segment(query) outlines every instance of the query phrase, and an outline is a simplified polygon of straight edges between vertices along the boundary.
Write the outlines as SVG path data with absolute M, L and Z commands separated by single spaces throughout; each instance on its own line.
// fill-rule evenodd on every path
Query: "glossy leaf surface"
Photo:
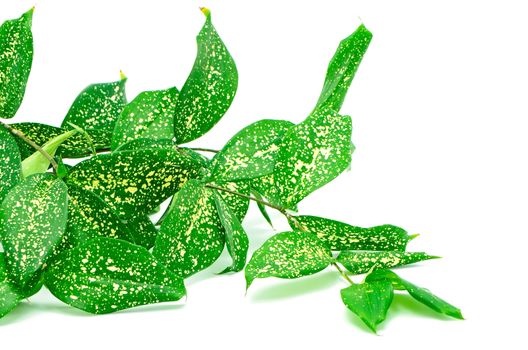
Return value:
M 409 252 L 387 251 L 341 251 L 336 260 L 341 263 L 347 270 L 354 274 L 359 274 L 366 273 L 374 269 L 386 269 L 411 264 L 430 259 L 437 258 L 422 252 Z

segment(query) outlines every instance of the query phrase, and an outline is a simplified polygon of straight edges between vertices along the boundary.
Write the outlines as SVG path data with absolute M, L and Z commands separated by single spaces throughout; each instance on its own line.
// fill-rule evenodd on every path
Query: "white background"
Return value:
M 283 118 L 299 123 L 313 107 L 321 89 L 327 65 L 339 41 L 352 32 L 362 20 L 375 35 L 341 111 L 353 117 L 355 150 L 352 170 L 306 199 L 300 206 L 301 213 L 325 216 L 361 226 L 391 223 L 421 234 L 408 248 L 445 257 L 398 271 L 402 277 L 431 290 L 461 308 L 467 321 L 448 320 L 412 303 L 408 297 L 397 297 L 379 336 L 372 335 L 340 302 L 339 290 L 347 285 L 330 269 L 312 277 L 293 281 L 257 280 L 245 297 L 243 274 L 215 276 L 229 261 L 225 255 L 210 269 L 189 279 L 187 302 L 149 306 L 105 316 L 91 316 L 59 303 L 45 290 L 0 321 L 1 348 L 44 346 L 56 349 L 133 348 L 287 348 L 368 348 L 446 349 L 490 345 L 510 349 L 526 348 L 525 328 L 526 300 L 527 187 L 528 111 L 528 22 L 523 1 L 304 1 L 44 1 L 37 1 L 34 22 L 35 57 L 26 95 L 15 121 L 37 121 L 58 125 L 78 92 L 90 83 L 118 80 L 121 68 L 129 78 L 127 85 L 129 101 L 142 90 L 182 86 L 196 56 L 195 36 L 205 20 L 197 7 L 204 4 L 212 9 L 213 22 L 237 63 L 240 79 L 238 93 L 230 110 L 213 131 L 193 144 L 217 149 L 240 128 L 260 118 Z M 244 223 L 254 249 L 273 233 L 253 208 Z M 35 4 L 32 0 L 1 0 L 0 20 L 15 18 Z M 280 229 L 286 227 L 280 216 L 273 215 Z

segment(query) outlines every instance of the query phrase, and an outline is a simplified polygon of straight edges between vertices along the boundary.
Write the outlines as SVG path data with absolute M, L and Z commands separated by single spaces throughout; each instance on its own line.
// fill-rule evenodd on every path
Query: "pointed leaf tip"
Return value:
M 120 80 L 122 81 L 127 80 L 127 77 L 121 69 L 120 71 Z
M 205 7 L 200 7 L 200 11 L 208 18 L 211 16 L 211 13 L 209 9 Z

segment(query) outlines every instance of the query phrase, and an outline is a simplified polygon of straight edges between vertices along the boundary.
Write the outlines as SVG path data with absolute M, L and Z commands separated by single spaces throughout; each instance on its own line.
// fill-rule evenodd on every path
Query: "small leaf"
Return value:
M 295 216 L 295 222 L 290 222 L 290 227 L 301 227 L 306 230 L 315 234 L 333 250 L 361 250 L 384 251 L 405 251 L 407 244 L 413 237 L 407 234 L 407 232 L 401 228 L 391 225 L 384 225 L 367 228 L 353 226 L 337 221 L 320 217 L 312 216 Z
M 263 177 L 254 182 L 255 188 L 269 200 L 276 204 L 289 209 L 293 207 L 312 192 L 334 179 L 350 165 L 353 148 L 351 141 L 352 126 L 350 117 L 335 115 L 313 115 L 300 124 L 291 128 L 284 134 L 275 165 L 275 169 L 272 175 Z
M 157 236 L 158 235 L 158 231 L 150 219 L 147 214 L 139 214 L 126 218 L 126 224 L 128 227 L 133 239 L 133 242 L 138 245 L 149 249 L 153 247 Z
M 252 194 L 258 201 L 256 202 L 260 212 L 261 212 L 262 215 L 271 227 L 273 228 L 273 224 L 269 215 L 267 211 L 267 207 L 259 201 L 262 201 L 264 200 L 262 196 L 259 192 L 253 189 L 251 189 L 251 192 Z
M 0 118 L 12 118 L 18 110 L 22 102 L 25 92 L 27 82 L 31 69 L 33 57 L 33 39 L 31 30 L 32 22 L 33 8 L 22 15 L 20 18 L 6 21 L 0 26 Z
M 24 178 L 29 176 L 33 174 L 46 172 L 50 165 L 50 161 L 38 150 L 31 155 L 22 162 L 22 174 Z M 78 132 L 74 130 L 70 130 L 72 131 L 67 131 L 55 137 L 47 142 L 42 147 L 41 145 L 42 150 L 48 154 L 53 158 L 59 146 L 69 138 Z
M 214 196 L 216 207 L 220 220 L 225 231 L 225 238 L 227 249 L 233 261 L 232 265 L 223 270 L 221 273 L 236 272 L 243 270 L 246 262 L 249 245 L 248 237 L 240 222 L 232 210 L 224 201 L 218 191 L 215 191 Z
M 186 294 L 182 279 L 168 271 L 164 266 L 158 263 L 146 249 L 127 242 L 115 239 L 99 237 L 88 241 L 75 248 L 65 251 L 52 260 L 44 276 L 45 284 L 54 296 L 62 301 L 74 307 L 90 313 L 99 314 L 109 313 L 137 306 L 178 300 Z
M 406 290 L 413 298 L 437 312 L 458 319 L 463 319 L 462 313 L 459 309 L 433 294 L 429 290 L 417 286 L 403 279 L 393 272 L 388 270 L 377 270 L 368 275 L 365 282 L 382 281 L 387 281 L 392 282 L 394 288 L 400 290 Z
M 194 140 L 206 133 L 221 119 L 231 104 L 236 92 L 238 83 L 238 73 L 234 62 L 226 47 L 218 35 L 211 21 L 210 12 L 206 9 L 202 9 L 206 17 L 206 22 L 197 37 L 198 52 L 192 70 L 180 92 L 175 112 L 174 129 L 176 141 L 180 144 Z
M 90 142 L 83 133 L 77 133 L 66 140 L 58 148 L 56 154 L 65 158 L 76 158 L 90 156 L 93 152 L 93 147 L 97 151 L 107 150 L 110 146 L 112 131 L 100 130 L 88 130 Z M 36 123 L 27 122 L 11 124 L 12 127 L 20 131 L 29 138 L 39 145 L 43 145 L 50 140 L 69 130 L 67 130 L 44 124 Z M 29 157 L 36 150 L 22 140 L 16 139 L 23 159 Z
M 316 273 L 326 268 L 333 260 L 331 253 L 324 244 L 318 238 L 311 234 L 300 231 L 290 231 L 277 234 L 269 239 L 258 249 L 254 253 L 245 269 L 246 289 L 249 288 L 253 281 L 257 278 L 276 277 L 289 279 L 302 277 Z
M 9 278 L 5 261 L 4 253 L 0 251 L 0 318 L 6 315 L 17 306 L 20 302 L 22 298 L 19 293 L 15 285 L 11 282 Z
M 73 128 L 68 123 L 73 124 L 88 131 L 91 129 L 100 129 L 112 132 L 113 131 L 117 120 L 127 102 L 125 94 L 125 89 L 126 77 L 122 76 L 122 79 L 114 82 L 93 84 L 84 89 L 76 98 L 69 110 L 61 125 L 62 128 L 69 129 Z
M 248 179 L 270 174 L 274 171 L 275 158 L 279 150 L 279 138 L 294 124 L 288 121 L 278 120 L 260 120 L 244 128 L 231 138 L 223 148 L 211 161 L 212 177 L 215 181 L 220 182 Z
M 2 244 L 5 251 L 6 265 L 10 276 L 19 288 L 25 289 L 53 253 L 54 249 L 61 240 L 66 227 L 68 202 L 67 193 L 67 188 L 63 181 L 49 174 L 35 174 L 27 178 L 11 190 L 2 203 L 0 214 L 0 225 L 2 232 Z
M 372 331 L 376 333 L 377 326 L 385 320 L 387 312 L 393 300 L 393 288 L 391 283 L 386 281 L 376 281 L 371 283 L 353 284 L 348 287 L 341 290 L 341 296 L 343 303 L 367 325 Z
M 1 126 L 0 127 L 0 159 L 2 159 L 0 166 L 0 204 L 10 189 L 14 187 L 17 183 L 21 181 L 21 157 L 15 140 L 8 130 Z
M 372 33 L 362 24 L 348 37 L 341 41 L 334 55 L 329 64 L 323 88 L 316 106 L 313 113 L 333 111 L 338 113 L 342 105 L 349 87 L 352 81 L 372 38 Z
M 71 169 L 68 179 L 68 183 L 73 183 L 93 192 L 103 199 L 120 216 L 129 217 L 138 212 L 143 213 L 148 213 L 177 191 L 187 180 L 194 177 L 198 174 L 199 166 L 177 151 L 172 149 L 159 149 L 151 148 L 147 149 L 117 152 L 95 156 L 78 164 Z
M 120 219 L 104 201 L 92 192 L 72 183 L 68 183 L 68 219 L 64 243 L 66 248 L 72 248 L 91 239 L 98 237 L 106 237 L 120 239 L 135 243 L 131 233 L 128 229 L 126 225 L 122 223 Z
M 399 266 L 407 265 L 430 259 L 439 258 L 422 252 L 409 252 L 387 251 L 341 251 L 336 260 L 341 263 L 347 270 L 354 274 L 359 274 L 366 273 L 374 269 L 386 269 Z
M 155 242 L 153 253 L 155 257 L 172 271 L 185 278 L 209 266 L 216 261 L 222 252 L 225 244 L 224 231 L 217 212 L 211 190 L 196 180 L 190 180 L 180 190 L 171 206 L 171 210 L 161 225 L 160 230 Z
M 147 91 L 140 93 L 135 99 L 125 106 L 117 121 L 113 135 L 112 142 L 112 149 L 115 149 L 124 144 L 132 140 L 140 138 L 155 139 L 172 139 L 174 136 L 174 114 L 178 93 L 178 89 L 174 87 L 165 90 Z

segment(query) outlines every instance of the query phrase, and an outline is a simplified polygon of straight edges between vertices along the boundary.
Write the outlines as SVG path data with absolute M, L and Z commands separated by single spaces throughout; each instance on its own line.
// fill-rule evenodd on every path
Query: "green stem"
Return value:
M 58 169 L 58 165 L 54 158 L 37 144 L 34 141 L 27 137 L 24 133 L 1 121 L 0 120 L 0 125 L 1 125 L 7 129 L 10 133 L 16 137 L 17 137 L 25 142 L 39 152 L 49 161 L 53 168 L 53 172 L 56 174 Z
M 332 263 L 332 265 L 336 268 L 343 278 L 347 281 L 352 285 L 355 284 L 343 270 L 336 262 Z
M 208 152 L 213 153 L 219 153 L 220 151 L 218 150 L 206 148 L 194 147 L 190 147 L 189 149 L 196 151 Z

